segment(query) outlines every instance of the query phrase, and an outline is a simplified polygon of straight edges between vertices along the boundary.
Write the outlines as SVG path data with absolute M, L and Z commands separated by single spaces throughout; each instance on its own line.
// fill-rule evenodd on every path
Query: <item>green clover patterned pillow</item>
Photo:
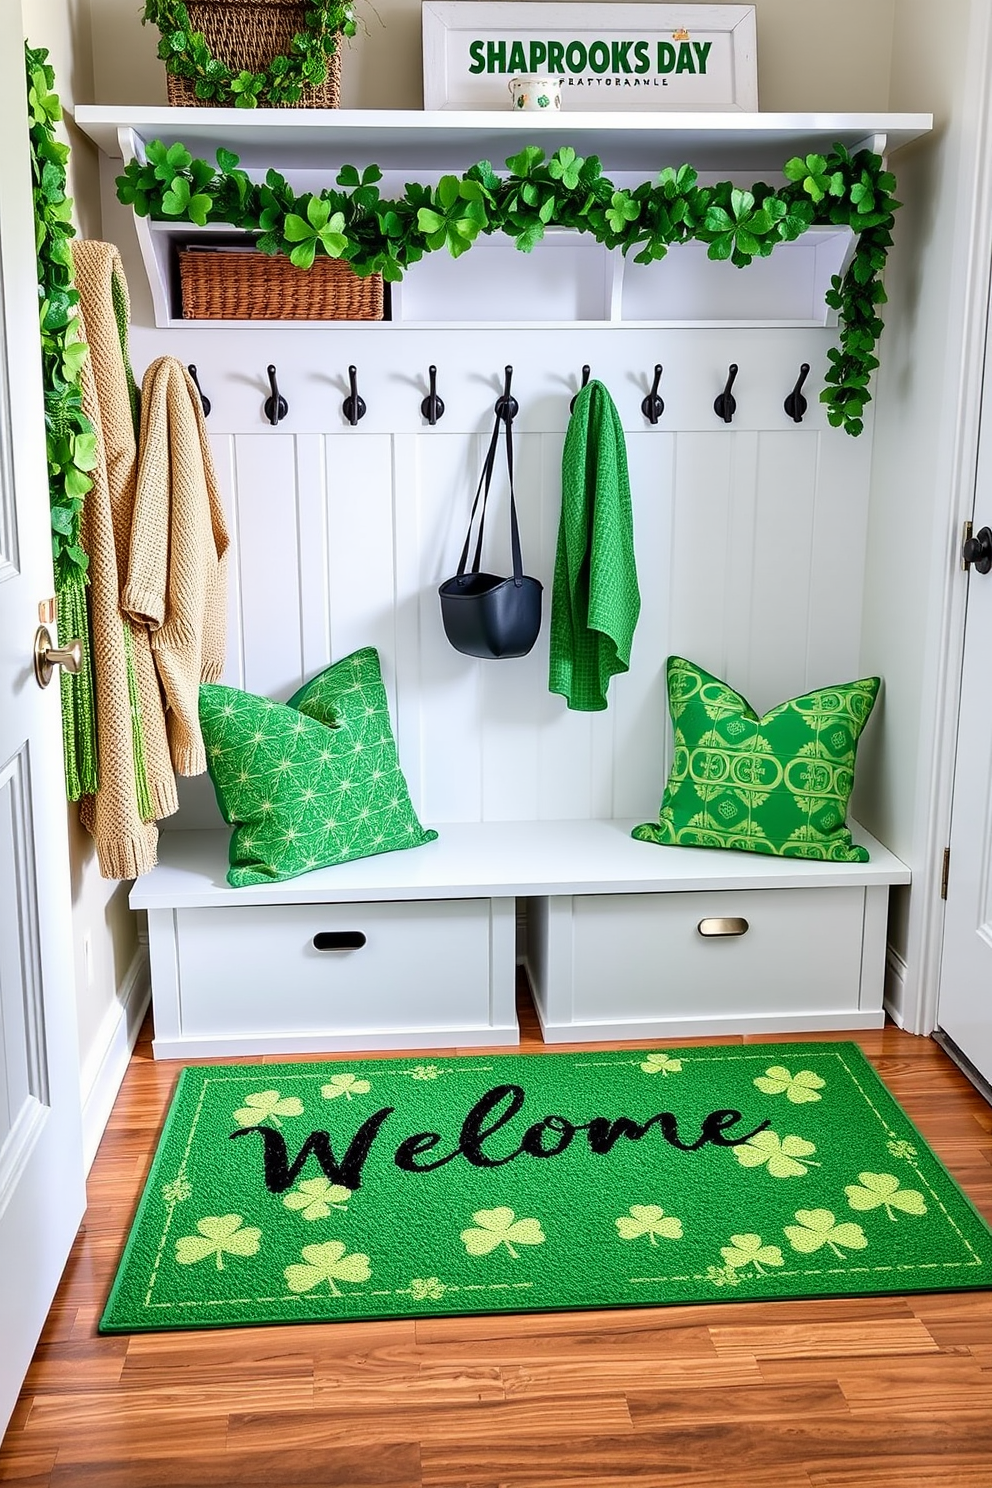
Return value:
M 854 776 L 857 741 L 873 707 L 881 681 L 875 677 L 813 692 L 778 705 L 760 719 L 737 692 L 688 660 L 672 656 L 667 667 L 669 704 L 675 731 L 674 758 L 657 822 L 635 827 L 633 837 L 658 844 L 724 848 L 833 861 L 867 862 L 868 850 L 854 844 L 845 822 Z
M 366 648 L 328 668 L 285 705 L 221 685 L 205 684 L 200 687 L 199 709 L 210 774 L 222 815 L 232 827 L 228 881 L 233 887 L 282 881 L 317 868 L 425 843 L 438 836 L 420 825 L 399 765 L 376 650 Z M 331 727 L 311 716 L 296 700 L 308 703 L 311 689 L 324 701 Z

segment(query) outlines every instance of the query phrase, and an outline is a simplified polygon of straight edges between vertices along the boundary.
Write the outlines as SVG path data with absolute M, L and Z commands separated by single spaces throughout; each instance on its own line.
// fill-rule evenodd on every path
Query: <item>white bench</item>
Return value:
M 630 839 L 631 821 L 529 821 L 442 825 L 435 843 L 309 873 L 288 882 L 233 889 L 226 884 L 228 830 L 183 829 L 163 832 L 157 869 L 135 882 L 129 903 L 148 912 L 156 1058 L 517 1043 L 515 990 L 517 901 L 527 902 L 526 963 L 545 1040 L 551 1042 L 863 1028 L 881 1026 L 888 887 L 909 882 L 909 869 L 857 826 L 853 835 L 871 851 L 869 863 L 825 863 L 736 852 L 660 847 Z

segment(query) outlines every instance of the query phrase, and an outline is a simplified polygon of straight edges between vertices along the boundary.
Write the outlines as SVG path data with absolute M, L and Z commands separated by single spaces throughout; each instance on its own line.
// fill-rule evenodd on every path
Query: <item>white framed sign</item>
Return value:
M 423 0 L 424 107 L 428 110 L 510 109 L 509 80 L 516 76 L 544 76 L 560 83 L 561 110 L 620 110 L 753 111 L 757 109 L 755 6 L 742 4 L 608 4 L 514 3 L 510 0 Z

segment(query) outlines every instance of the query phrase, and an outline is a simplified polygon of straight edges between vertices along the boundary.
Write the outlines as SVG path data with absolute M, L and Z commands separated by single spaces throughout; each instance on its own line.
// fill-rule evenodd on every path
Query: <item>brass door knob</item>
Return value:
M 78 639 L 71 639 L 64 648 L 60 649 L 53 645 L 51 634 L 46 626 L 42 625 L 36 631 L 34 646 L 34 669 L 38 685 L 43 688 L 49 686 L 55 666 L 61 666 L 67 671 L 74 674 L 80 671 L 82 664 L 82 642 Z

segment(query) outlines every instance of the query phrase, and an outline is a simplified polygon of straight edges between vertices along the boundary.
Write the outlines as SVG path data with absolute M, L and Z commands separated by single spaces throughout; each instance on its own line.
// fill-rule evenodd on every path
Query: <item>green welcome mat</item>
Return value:
M 103 1319 L 102 1332 L 210 1326 L 956 1289 L 992 1286 L 992 1234 L 888 1092 L 856 1044 L 840 1042 L 451 1058 L 429 1063 L 401 1059 L 186 1068 L 183 1072 Z

